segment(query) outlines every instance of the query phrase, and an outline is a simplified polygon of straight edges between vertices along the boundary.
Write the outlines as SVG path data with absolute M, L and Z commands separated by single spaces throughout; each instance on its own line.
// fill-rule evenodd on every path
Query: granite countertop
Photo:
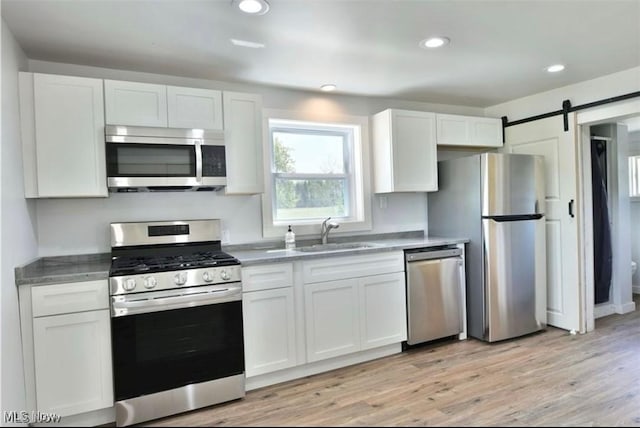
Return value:
M 371 244 L 371 247 L 312 252 L 304 252 L 296 250 L 285 250 L 280 243 L 279 249 L 274 246 L 261 248 L 235 250 L 231 248 L 224 249 L 230 254 L 239 259 L 243 266 L 258 264 L 285 262 L 320 258 L 369 254 L 378 252 L 433 247 L 462 243 L 466 243 L 470 239 L 464 238 L 430 237 L 421 236 L 417 237 L 385 238 L 367 239 L 366 235 L 355 240 L 342 242 L 360 242 Z M 306 245 L 314 245 L 303 243 L 302 245 L 298 244 L 297 248 Z
M 94 280 L 107 279 L 109 272 L 111 261 L 111 257 L 110 253 L 98 253 L 96 254 L 89 254 L 65 256 L 45 257 L 37 259 L 30 263 L 15 268 L 15 280 L 17 286 L 26 285 L 43 285 L 59 283 L 89 281 Z
M 238 259 L 244 267 L 250 265 L 353 255 L 369 254 L 377 252 L 442 246 L 469 242 L 467 238 L 425 237 L 421 231 L 386 234 L 370 235 L 361 235 L 349 237 L 337 237 L 330 242 L 347 243 L 361 242 L 370 244 L 370 247 L 333 250 L 333 251 L 304 252 L 296 250 L 285 250 L 283 242 L 277 241 L 225 246 L 221 249 Z M 15 268 L 16 285 L 40 285 L 108 279 L 111 260 L 110 252 L 93 254 L 47 257 L 37 259 L 30 263 Z M 317 244 L 317 240 L 302 240 L 297 243 L 299 247 Z

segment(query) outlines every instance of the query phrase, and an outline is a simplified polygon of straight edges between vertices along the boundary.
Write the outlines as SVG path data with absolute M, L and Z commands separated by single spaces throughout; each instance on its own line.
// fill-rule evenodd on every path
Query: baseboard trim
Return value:
M 401 343 L 398 343 L 377 348 L 348 355 L 310 363 L 261 375 L 246 378 L 246 389 L 247 391 L 308 376 L 380 358 L 395 354 L 402 352 Z
M 616 313 L 623 314 L 624 314 L 635 311 L 636 307 L 635 302 L 631 301 L 632 302 L 627 302 L 621 305 L 618 305 L 616 309 Z
M 596 319 L 616 313 L 616 306 L 612 304 L 608 303 L 603 303 L 594 306 L 594 319 Z

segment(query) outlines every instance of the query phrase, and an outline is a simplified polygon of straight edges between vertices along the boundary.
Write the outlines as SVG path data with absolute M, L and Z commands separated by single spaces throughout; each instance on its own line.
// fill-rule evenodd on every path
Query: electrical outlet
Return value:
M 230 240 L 230 234 L 228 229 L 223 229 L 221 232 L 221 243 L 225 244 L 229 244 Z
M 387 207 L 387 196 L 380 196 L 379 199 L 379 204 L 381 209 L 386 209 Z

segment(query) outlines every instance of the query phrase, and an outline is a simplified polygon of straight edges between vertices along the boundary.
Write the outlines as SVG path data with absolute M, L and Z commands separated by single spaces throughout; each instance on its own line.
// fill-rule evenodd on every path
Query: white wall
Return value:
M 630 214 L 631 236 L 632 260 L 639 264 L 640 264 L 640 198 L 631 202 Z M 629 155 L 640 155 L 640 131 L 636 131 L 628 134 L 629 138 Z M 632 278 L 632 283 L 636 288 L 640 287 L 640 270 L 636 272 Z
M 24 70 L 27 66 L 27 59 L 4 22 L 2 20 L 1 37 L 2 78 L 1 83 L 2 112 L 0 180 L 1 204 L 1 257 L 0 268 L 1 332 L 1 395 L 0 410 L 25 410 L 25 395 L 18 307 L 17 289 L 14 276 L 14 267 L 26 263 L 37 256 L 35 203 L 24 199 L 21 146 L 19 120 L 18 85 L 18 70 Z
M 37 201 L 39 256 L 104 252 L 110 251 L 108 227 L 109 222 L 178 219 L 219 218 L 223 220 L 223 228 L 228 230 L 230 244 L 262 241 L 262 224 L 260 196 L 230 196 L 209 192 L 153 193 L 111 194 L 109 198 L 97 199 L 54 199 Z M 443 105 L 377 98 L 372 98 L 289 90 L 263 86 L 185 78 L 180 77 L 29 60 L 29 71 L 166 84 L 259 93 L 262 95 L 264 108 L 313 112 L 319 114 L 371 115 L 390 107 L 458 114 L 483 115 L 482 109 L 470 107 Z M 387 195 L 387 208 L 381 209 L 379 197 L 374 196 L 372 204 L 373 229 L 369 233 L 427 230 L 426 199 L 425 193 Z
M 493 117 L 507 116 L 509 122 L 562 109 L 562 100 L 570 99 L 572 106 L 576 106 L 629 93 L 640 91 L 640 66 L 627 70 L 571 85 L 525 97 L 489 107 L 484 110 L 486 116 Z

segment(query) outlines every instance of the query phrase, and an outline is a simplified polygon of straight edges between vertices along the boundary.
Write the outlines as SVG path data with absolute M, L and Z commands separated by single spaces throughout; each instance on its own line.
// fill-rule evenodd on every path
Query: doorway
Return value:
M 631 265 L 631 234 L 629 186 L 629 133 L 633 131 L 640 117 L 640 101 L 619 103 L 579 113 L 576 117 L 579 127 L 578 156 L 579 174 L 580 178 L 578 188 L 581 195 L 581 224 L 579 229 L 581 245 L 581 282 L 583 295 L 584 331 L 593 331 L 596 318 L 616 313 L 627 313 L 636 309 L 632 296 Z M 593 135 L 600 138 L 595 143 L 597 148 L 599 140 L 604 146 L 604 153 L 601 160 L 605 159 L 606 203 L 608 210 L 611 239 L 611 281 L 606 300 L 596 299 L 596 278 L 598 274 L 596 266 L 601 260 L 596 258 L 596 253 L 601 257 L 603 251 L 598 251 L 595 231 L 602 219 L 594 215 L 594 206 L 599 203 L 594 195 L 592 166 L 597 166 L 598 162 L 592 163 Z

